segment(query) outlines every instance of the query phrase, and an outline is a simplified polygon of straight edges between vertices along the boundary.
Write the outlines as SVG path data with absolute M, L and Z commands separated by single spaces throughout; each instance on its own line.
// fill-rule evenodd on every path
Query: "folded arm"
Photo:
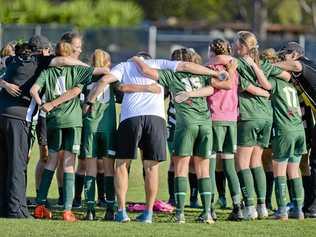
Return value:
M 153 68 L 152 68 L 145 63 L 141 58 L 137 57 L 133 57 L 132 59 L 134 63 L 135 63 L 142 74 L 147 77 L 153 80 L 154 80 L 158 81 L 159 79 L 158 70 Z
M 265 97 L 268 98 L 270 97 L 270 93 L 266 90 L 263 89 L 259 87 L 253 86 L 255 85 L 250 84 L 245 91 L 246 91 L 251 94 L 257 96 Z
M 118 86 L 118 90 L 119 90 L 124 93 L 129 93 L 142 92 L 155 93 L 159 94 L 161 91 L 161 90 L 160 86 L 156 83 L 152 83 L 152 84 L 145 85 L 133 84 L 122 84 Z
M 293 72 L 301 72 L 302 70 L 302 65 L 299 61 L 295 60 L 288 59 L 288 60 L 283 61 L 276 63 L 272 64 L 274 65 L 281 68 L 282 69 L 286 71 Z

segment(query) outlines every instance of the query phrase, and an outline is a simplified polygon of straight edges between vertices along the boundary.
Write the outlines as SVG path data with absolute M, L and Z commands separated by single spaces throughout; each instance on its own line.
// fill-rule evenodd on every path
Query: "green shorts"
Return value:
M 79 158 L 96 158 L 101 159 L 104 157 L 114 157 L 115 155 L 115 149 L 114 144 L 116 133 L 115 128 L 110 131 L 96 131 L 98 132 L 92 131 L 88 128 L 83 128 L 82 135 L 81 148 Z
M 282 162 L 286 161 L 294 163 L 299 163 L 302 155 L 306 153 L 307 153 L 306 146 L 306 141 L 305 134 L 304 130 L 300 131 L 296 131 L 278 132 L 277 130 L 272 138 L 272 144 L 273 158 L 275 161 Z
M 264 148 L 268 148 L 269 144 L 270 137 L 272 125 L 272 121 L 264 120 L 246 120 L 244 121 L 238 121 L 237 126 L 237 145 L 240 146 L 253 146 L 258 145 Z
M 212 123 L 213 139 L 213 153 L 218 153 L 220 152 L 226 154 L 232 154 L 236 152 L 237 146 L 237 122 L 221 121 L 213 121 Z
M 176 126 L 174 141 L 174 150 L 173 155 L 178 156 L 197 156 L 201 157 L 210 158 L 212 154 L 212 125 L 210 121 L 209 124 L 200 125 L 180 126 Z
M 48 129 L 47 133 L 48 135 L 48 148 L 49 152 L 58 152 L 62 150 L 68 151 L 74 154 L 79 154 L 80 149 L 81 133 L 82 128 L 80 127 L 76 127 L 72 128 L 52 128 Z

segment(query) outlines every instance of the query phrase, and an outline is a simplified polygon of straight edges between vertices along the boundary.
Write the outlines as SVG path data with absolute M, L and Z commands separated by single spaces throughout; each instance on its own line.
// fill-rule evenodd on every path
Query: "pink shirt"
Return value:
M 238 73 L 237 70 L 233 78 L 232 89 L 228 90 L 220 89 L 215 89 L 214 87 L 214 92 L 211 96 L 207 97 L 207 101 L 211 112 L 211 117 L 212 121 L 237 121 L 238 113 L 238 96 L 237 92 L 238 88 Z M 223 61 L 219 59 L 218 60 L 214 59 L 214 64 L 208 65 L 213 69 L 217 70 L 221 70 L 225 69 L 224 65 L 219 62 Z

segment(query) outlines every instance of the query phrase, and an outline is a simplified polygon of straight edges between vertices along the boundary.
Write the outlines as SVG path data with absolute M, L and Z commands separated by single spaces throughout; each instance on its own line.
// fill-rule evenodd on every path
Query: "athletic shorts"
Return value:
M 174 140 L 174 147 L 173 156 L 181 156 L 185 157 L 190 156 L 197 156 L 207 158 L 211 158 L 212 152 L 212 145 L 213 141 L 212 136 L 212 124 L 210 120 L 209 124 L 200 125 L 196 125 L 182 126 L 176 125 L 175 135 Z
M 48 132 L 48 148 L 49 152 L 58 152 L 62 150 L 68 151 L 74 154 L 79 154 L 80 149 L 81 133 L 82 128 L 80 127 L 76 127 L 72 128 L 58 128 L 48 129 L 47 134 Z
M 301 131 L 290 131 L 279 133 L 281 132 L 276 131 L 272 139 L 272 141 L 273 159 L 279 162 L 281 162 L 286 161 L 295 163 L 300 162 L 300 159 L 303 154 L 307 153 L 306 146 L 306 141 L 305 134 L 304 130 Z
M 232 154 L 236 152 L 237 146 L 237 122 L 212 121 L 213 141 L 213 153 L 218 153 L 220 152 L 226 154 Z
M 238 121 L 237 124 L 237 145 L 240 146 L 247 146 L 245 147 L 258 145 L 266 149 L 269 145 L 270 136 L 271 132 L 272 125 L 272 121 L 262 120 L 246 120 L 244 121 Z
M 101 159 L 104 157 L 111 157 L 115 156 L 115 150 L 114 146 L 115 136 L 115 129 L 112 129 L 112 131 L 102 131 L 96 132 L 86 127 L 83 127 L 82 132 L 81 148 L 79 157 L 80 159 L 89 158 L 96 158 Z
M 164 119 L 158 116 L 146 115 L 142 116 L 138 116 L 126 119 L 119 124 L 117 135 L 116 159 L 137 159 L 137 148 L 141 149 L 143 153 L 143 159 L 145 160 L 162 161 L 166 160 L 166 137 L 167 139 L 166 123 Z

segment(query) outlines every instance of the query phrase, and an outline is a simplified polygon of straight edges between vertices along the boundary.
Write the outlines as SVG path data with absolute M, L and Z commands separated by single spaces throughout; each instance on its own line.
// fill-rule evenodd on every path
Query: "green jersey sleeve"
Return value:
M 249 86 L 251 83 L 246 79 L 242 77 L 240 77 L 239 80 L 239 85 L 242 90 L 246 90 Z
M 158 76 L 159 78 L 158 83 L 163 86 L 169 88 L 172 83 L 174 79 L 174 73 L 172 71 L 168 70 L 158 70 Z
M 74 70 L 75 70 L 76 75 L 75 79 L 76 78 L 78 84 L 82 84 L 84 85 L 90 83 L 92 79 L 93 75 L 94 68 L 93 67 L 75 66 Z
M 47 70 L 43 70 L 40 74 L 35 83 L 37 85 L 41 88 L 43 88 L 45 85 L 47 78 L 48 80 Z
M 282 73 L 282 69 L 280 69 L 280 68 L 273 65 L 269 62 L 267 60 L 263 60 L 265 61 L 262 61 L 261 66 L 260 64 L 262 71 L 263 69 L 264 74 L 268 77 L 276 77 L 280 74 Z

